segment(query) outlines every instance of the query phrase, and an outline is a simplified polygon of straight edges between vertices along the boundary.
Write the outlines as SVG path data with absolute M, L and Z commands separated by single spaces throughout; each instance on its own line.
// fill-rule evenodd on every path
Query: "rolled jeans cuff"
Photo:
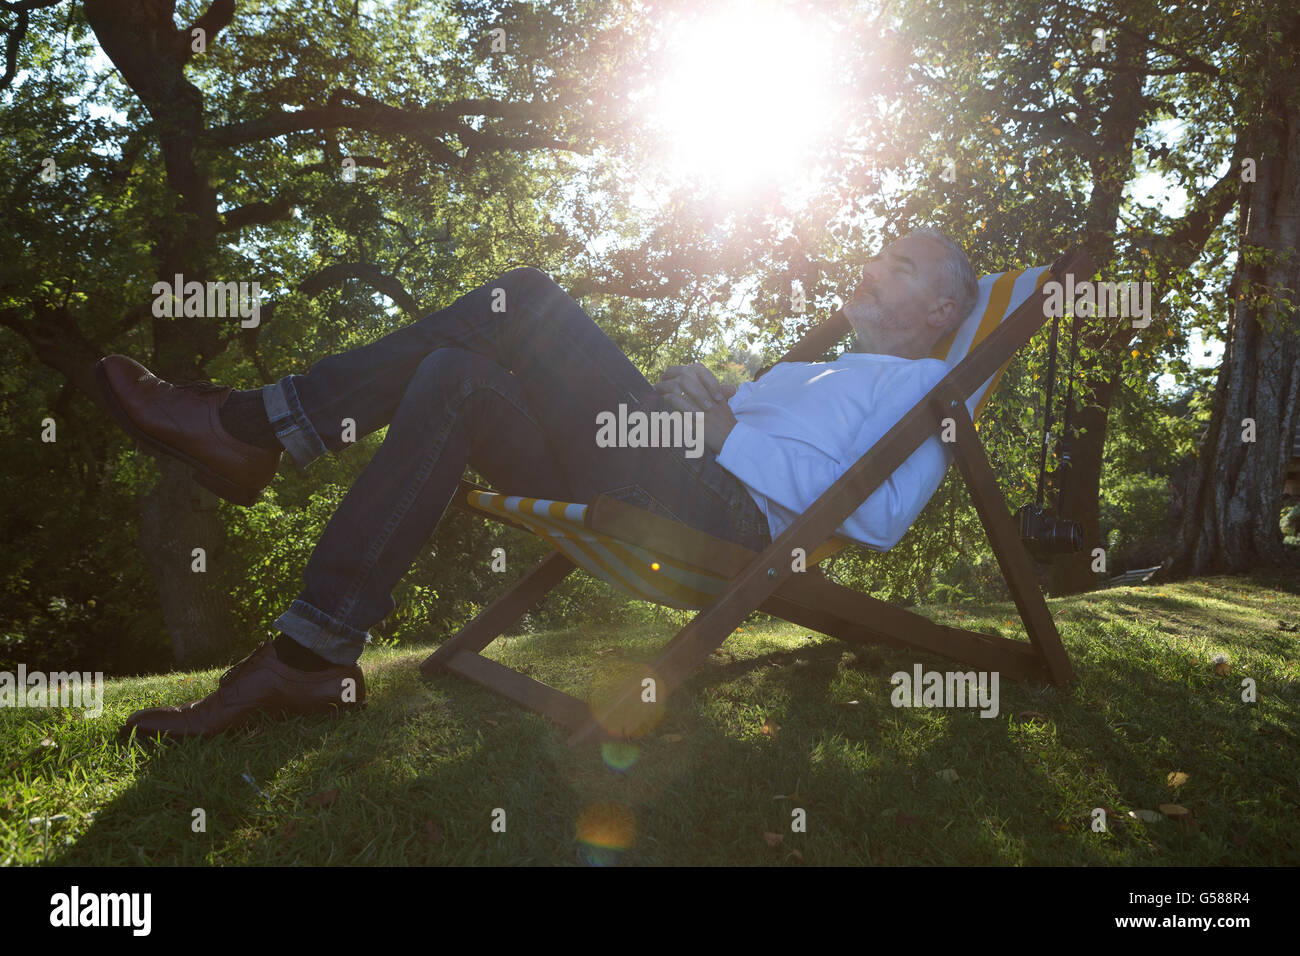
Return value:
M 291 374 L 272 384 L 263 386 L 262 395 L 268 420 L 279 441 L 299 468 L 304 469 L 328 450 L 304 411 Z
M 288 610 L 275 620 L 274 627 L 323 659 L 342 666 L 354 664 L 360 657 L 371 638 L 368 632 L 355 629 L 335 619 L 311 605 L 299 599 L 295 599 Z

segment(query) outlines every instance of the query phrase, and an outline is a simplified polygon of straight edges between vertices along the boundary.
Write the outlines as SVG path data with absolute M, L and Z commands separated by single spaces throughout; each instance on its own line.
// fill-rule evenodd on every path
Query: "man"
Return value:
M 935 230 L 916 230 L 872 258 L 844 311 L 856 337 L 856 349 L 831 363 L 780 363 L 757 382 L 725 387 L 702 365 L 672 368 L 652 386 L 572 298 L 537 269 L 517 269 L 370 345 L 326 358 L 308 370 L 257 390 L 239 391 L 207 383 L 173 386 L 125 356 L 108 356 L 96 367 L 108 406 L 123 428 L 151 453 L 171 455 L 194 468 L 195 479 L 233 503 L 251 504 L 274 476 L 283 450 L 303 469 L 326 451 L 342 451 L 347 424 L 358 438 L 388 424 L 385 440 L 331 518 L 307 565 L 303 590 L 274 623 L 280 634 L 226 672 L 213 694 L 183 706 L 145 709 L 130 716 L 122 731 L 183 737 L 213 735 L 265 712 L 315 713 L 361 704 L 366 693 L 358 661 L 372 627 L 395 608 L 390 593 L 434 531 L 468 463 L 500 491 L 583 503 L 601 492 L 760 551 L 845 471 L 948 371 L 943 363 L 926 357 L 933 345 L 967 316 L 976 301 L 975 274 L 962 250 Z M 935 436 L 908 459 L 838 530 L 881 551 L 896 543 L 938 486 L 950 460 Z M 692 457 L 679 448 L 605 447 L 595 441 L 597 415 L 617 412 L 621 403 L 636 412 L 674 411 L 702 415 L 704 454 Z

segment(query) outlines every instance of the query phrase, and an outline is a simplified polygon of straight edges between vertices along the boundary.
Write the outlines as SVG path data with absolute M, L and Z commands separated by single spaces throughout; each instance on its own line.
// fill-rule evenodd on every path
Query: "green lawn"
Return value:
M 119 744 L 115 728 L 137 707 L 186 701 L 213 688 L 220 670 L 110 682 L 103 717 L 89 721 L 78 711 L 0 710 L 0 861 L 12 864 L 737 864 L 744 865 L 1045 864 L 1299 864 L 1300 848 L 1297 652 L 1300 642 L 1300 584 L 1259 578 L 1223 577 L 1174 585 L 1123 588 L 1049 601 L 1076 669 L 1076 683 L 1064 691 L 1003 681 L 999 713 L 892 708 L 890 675 L 919 661 L 928 669 L 951 669 L 939 657 L 862 651 L 802 629 L 751 620 L 669 704 L 663 723 L 635 744 L 569 751 L 561 730 L 453 676 L 424 681 L 416 668 L 428 648 L 380 649 L 365 656 L 371 703 L 355 715 L 271 721 L 209 741 L 164 746 Z M 670 633 L 663 628 L 618 632 L 582 627 L 499 640 L 491 654 L 576 694 L 630 659 L 649 659 Z M 938 621 L 1024 636 L 1010 604 L 918 609 Z M 1163 803 L 1186 807 L 1190 818 L 1131 819 L 1129 811 L 1155 811 Z M 1109 807 L 1109 832 L 1092 832 L 1090 812 Z M 806 811 L 806 833 L 790 832 L 793 808 Z M 1257 703 L 1240 700 L 1246 676 L 1257 682 Z M 193 809 L 206 811 L 206 833 L 192 831 Z M 495 808 L 505 810 L 505 833 L 492 831 Z M 1220 653 L 1230 662 L 1227 675 L 1214 670 Z

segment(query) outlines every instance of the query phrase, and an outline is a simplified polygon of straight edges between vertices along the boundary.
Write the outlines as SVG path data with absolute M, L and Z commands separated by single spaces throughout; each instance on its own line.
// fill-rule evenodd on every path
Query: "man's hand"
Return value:
M 698 363 L 688 366 L 670 366 L 655 386 L 671 409 L 685 413 L 704 412 L 704 444 L 716 454 L 720 451 L 736 420 L 726 400 L 736 393 L 738 386 L 720 384 L 710 370 Z
M 683 394 L 702 411 L 714 402 L 723 401 L 727 396 L 722 393 L 723 387 L 709 369 L 698 362 L 688 366 L 669 366 L 660 382 L 655 385 L 655 389 L 666 396 Z

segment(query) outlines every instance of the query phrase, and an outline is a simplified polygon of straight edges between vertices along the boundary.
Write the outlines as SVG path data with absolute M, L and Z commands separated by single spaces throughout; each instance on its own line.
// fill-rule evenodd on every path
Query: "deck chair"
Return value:
M 1050 279 L 1089 278 L 1093 264 L 1082 248 L 1074 248 L 1053 265 L 986 276 L 980 281 L 978 302 L 964 323 L 938 343 L 932 355 L 946 362 L 952 370 L 775 540 L 760 553 L 602 494 L 585 504 L 506 495 L 463 481 L 453 500 L 457 506 L 543 537 L 556 549 L 421 664 L 423 674 L 450 672 L 499 693 L 569 729 L 569 745 L 640 736 L 658 721 L 667 698 L 755 609 L 853 644 L 929 651 L 1006 678 L 1062 684 L 1072 680 L 1071 667 L 1014 522 L 998 488 L 974 423 L 1012 357 L 1045 322 L 1043 285 Z M 951 448 L 1026 629 L 1028 642 L 943 625 L 830 581 L 816 565 L 851 543 L 834 532 L 929 436 L 946 427 L 956 436 Z M 700 611 L 641 673 L 590 704 L 483 656 L 481 652 L 577 567 L 645 600 Z M 817 361 L 851 330 L 841 311 L 809 332 L 781 361 Z M 802 572 L 792 557 L 798 547 L 806 557 Z

